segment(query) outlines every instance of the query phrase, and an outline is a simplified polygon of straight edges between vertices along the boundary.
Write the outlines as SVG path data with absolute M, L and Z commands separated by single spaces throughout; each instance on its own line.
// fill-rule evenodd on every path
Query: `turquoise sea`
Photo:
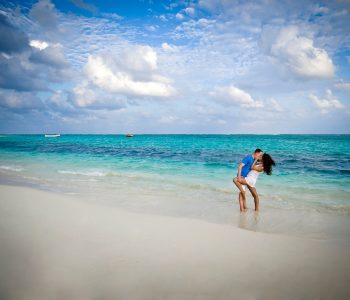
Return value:
M 86 201 L 97 201 L 104 205 L 113 205 L 132 210 L 204 219 L 215 222 L 236 224 L 247 229 L 281 233 L 279 232 L 302 233 L 318 236 L 338 236 L 349 230 L 348 223 L 350 213 L 350 135 L 136 135 L 132 138 L 127 138 L 123 135 L 63 135 L 57 138 L 46 138 L 42 135 L 0 135 L 0 183 L 4 184 L 27 185 L 56 192 L 81 196 Z M 258 216 L 251 211 L 244 215 L 238 214 L 237 190 L 232 183 L 232 179 L 236 174 L 238 164 L 245 155 L 253 152 L 258 146 L 275 159 L 277 163 L 272 176 L 262 175 L 258 178 L 257 186 L 261 204 L 261 212 Z M 253 208 L 253 199 L 248 199 L 249 207 Z

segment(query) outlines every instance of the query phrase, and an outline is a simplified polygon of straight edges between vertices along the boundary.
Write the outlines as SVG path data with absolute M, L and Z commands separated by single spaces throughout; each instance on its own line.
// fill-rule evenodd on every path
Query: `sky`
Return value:
M 288 133 L 335 134 L 350 133 L 350 0 L 321 1 L 279 0 L 240 1 L 234 0 L 159 1 L 153 0 L 104 1 L 78 0 L 0 1 L 0 133 L 117 133 L 171 133 L 273 134 Z

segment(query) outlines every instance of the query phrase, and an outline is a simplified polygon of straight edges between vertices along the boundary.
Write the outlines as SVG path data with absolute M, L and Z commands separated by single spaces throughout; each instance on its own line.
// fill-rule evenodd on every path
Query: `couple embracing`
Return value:
M 238 168 L 238 172 L 237 177 L 233 179 L 234 183 L 240 191 L 239 195 L 239 199 L 240 211 L 242 212 L 247 209 L 246 200 L 246 187 L 248 188 L 252 195 L 254 199 L 255 206 L 255 210 L 258 211 L 259 209 L 259 197 L 255 187 L 256 182 L 260 173 L 263 172 L 268 175 L 272 175 L 272 167 L 275 166 L 275 162 L 269 154 L 265 153 L 260 149 L 256 149 L 254 153 L 245 157 L 242 161 Z

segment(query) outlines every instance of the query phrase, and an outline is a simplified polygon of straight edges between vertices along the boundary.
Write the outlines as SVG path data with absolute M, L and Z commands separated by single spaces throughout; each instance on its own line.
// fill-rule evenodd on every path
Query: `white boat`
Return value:
M 126 134 L 126 138 L 127 136 L 129 138 L 135 136 L 132 134 Z
M 52 137 L 60 137 L 60 134 L 45 134 L 45 137 L 51 138 Z

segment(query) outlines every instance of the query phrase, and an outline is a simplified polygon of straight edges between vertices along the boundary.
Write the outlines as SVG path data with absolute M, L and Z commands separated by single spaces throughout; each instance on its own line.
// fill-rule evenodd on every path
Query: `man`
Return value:
M 233 179 L 233 181 L 238 188 L 240 187 L 236 184 L 242 177 L 246 177 L 250 171 L 253 163 L 255 159 L 260 159 L 263 153 L 262 149 L 257 148 L 252 155 L 247 155 L 242 161 L 238 168 L 238 170 L 237 177 Z M 247 209 L 246 201 L 245 188 L 243 192 L 240 189 L 239 198 L 240 211 L 242 212 L 246 209 Z M 259 204 L 259 199 L 255 189 L 251 189 L 248 185 L 248 187 L 254 199 L 255 206 L 255 210 L 258 210 Z

